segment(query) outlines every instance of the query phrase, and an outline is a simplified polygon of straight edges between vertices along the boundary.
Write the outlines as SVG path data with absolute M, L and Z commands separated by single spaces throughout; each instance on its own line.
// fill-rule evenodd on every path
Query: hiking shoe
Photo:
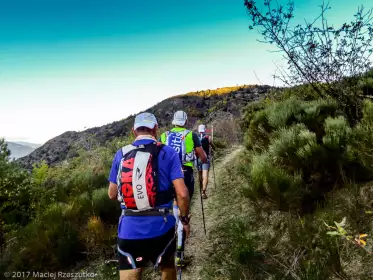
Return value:
M 192 257 L 190 256 L 184 256 L 183 261 L 183 263 L 184 267 L 190 264 L 192 260 Z
M 207 196 L 205 192 L 202 193 L 202 198 L 205 199 L 207 199 Z
M 179 269 L 179 267 L 183 268 L 184 266 L 184 262 L 180 259 L 182 258 L 176 257 L 175 259 L 175 263 L 176 267 L 178 267 Z
M 184 263 L 183 258 L 184 252 L 180 251 L 177 251 L 176 254 L 175 259 L 175 263 L 176 267 L 184 267 Z
M 176 267 L 184 268 L 190 264 L 191 263 L 191 259 L 189 258 L 184 258 L 182 261 L 180 258 L 176 257 L 175 260 Z
M 175 259 L 175 263 L 176 267 L 180 267 L 183 268 L 190 264 L 190 263 L 192 259 L 191 257 L 186 256 L 185 257 L 183 252 L 177 252 L 176 255 Z

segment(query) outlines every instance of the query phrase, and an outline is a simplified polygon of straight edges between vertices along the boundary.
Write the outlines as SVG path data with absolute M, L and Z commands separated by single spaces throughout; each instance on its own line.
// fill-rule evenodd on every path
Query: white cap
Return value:
M 206 129 L 205 125 L 201 124 L 198 126 L 198 132 L 201 133 L 205 133 Z
M 187 120 L 187 114 L 183 111 L 178 111 L 174 113 L 174 115 L 172 123 L 173 125 L 184 126 Z
M 158 124 L 156 119 L 154 115 L 150 113 L 144 112 L 146 113 L 140 113 L 140 114 L 136 116 L 134 123 L 134 127 L 133 127 L 135 130 L 140 127 L 146 127 L 150 129 L 152 129 Z

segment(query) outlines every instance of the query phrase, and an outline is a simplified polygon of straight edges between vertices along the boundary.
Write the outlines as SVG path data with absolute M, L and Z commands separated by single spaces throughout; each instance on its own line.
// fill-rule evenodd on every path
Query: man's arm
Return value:
M 117 186 L 118 188 L 117 184 L 115 184 L 111 182 L 110 182 L 108 191 L 108 195 L 110 199 L 115 200 L 117 199 L 117 193 L 118 191 Z
M 189 192 L 184 182 L 184 178 L 179 178 L 172 181 L 175 189 L 176 196 L 178 208 L 180 212 L 179 217 L 181 224 L 182 222 L 184 233 L 185 231 L 185 238 L 189 238 L 190 233 L 189 214 L 189 207 L 190 201 Z
M 170 148 L 170 153 L 172 154 L 170 160 L 169 166 L 170 176 L 170 181 L 172 181 L 175 190 L 177 203 L 180 213 L 179 218 L 183 226 L 185 233 L 185 237 L 188 238 L 190 233 L 189 216 L 188 217 L 189 211 L 189 202 L 190 204 L 189 192 L 185 184 L 184 179 L 184 175 L 182 169 L 181 163 L 177 154 L 176 151 Z
M 181 217 L 182 216 L 188 216 L 189 212 L 189 202 L 190 204 L 189 197 L 189 193 L 183 178 L 181 178 L 173 180 L 173 183 L 175 190 L 177 202 L 178 207 L 179 207 Z
M 193 135 L 193 140 L 194 144 L 195 152 L 197 156 L 202 162 L 202 163 L 206 163 L 207 161 L 207 157 L 201 145 L 201 142 L 197 134 L 193 132 L 192 137 Z
M 108 194 L 109 198 L 113 200 L 117 199 L 118 187 L 116 181 L 119 168 L 119 163 L 122 155 L 121 151 L 118 151 L 115 156 L 113 160 L 112 165 L 109 176 L 109 181 Z
M 180 209 L 181 215 L 184 216 L 188 215 L 189 199 L 189 193 L 184 181 L 184 175 L 182 170 L 182 166 L 177 153 L 171 148 L 167 147 L 167 151 L 170 155 L 169 163 L 168 167 L 169 173 L 169 178 L 172 182 L 175 190 L 177 203 Z M 164 149 L 166 150 L 166 146 Z
M 202 147 L 198 147 L 194 149 L 196 150 L 195 151 L 198 158 L 200 159 L 202 163 L 206 163 L 207 161 L 207 157 L 205 152 Z

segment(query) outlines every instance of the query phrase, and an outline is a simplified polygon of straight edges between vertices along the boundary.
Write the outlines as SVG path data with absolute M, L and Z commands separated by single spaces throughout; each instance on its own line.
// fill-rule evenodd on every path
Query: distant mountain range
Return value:
M 10 149 L 11 154 L 11 158 L 17 159 L 28 155 L 34 151 L 36 149 L 42 145 L 37 144 L 19 141 L 12 142 L 6 141 L 9 151 Z
M 43 145 L 40 144 L 30 143 L 29 142 L 17 141 L 16 141 L 12 141 L 10 142 L 14 143 L 30 147 L 35 149 Z
M 220 122 L 231 119 L 239 119 L 245 106 L 249 103 L 264 97 L 271 90 L 270 86 L 264 85 L 260 86 L 256 85 L 248 86 L 241 86 L 220 88 L 215 90 L 208 90 L 188 93 L 168 98 L 145 110 L 156 115 L 159 127 L 163 128 L 171 124 L 172 118 L 175 111 L 180 110 L 184 110 L 188 115 L 188 129 L 195 129 L 197 120 L 202 121 L 208 125 L 213 124 L 216 128 Z M 119 137 L 128 136 L 131 132 L 135 116 L 133 115 L 124 119 L 99 127 L 93 127 L 81 132 L 72 131 L 68 131 L 48 141 L 42 146 L 26 156 L 17 160 L 23 167 L 30 170 L 33 164 L 42 160 L 45 160 L 47 164 L 53 166 L 78 155 L 77 151 L 81 148 L 89 150 L 92 142 L 101 145 L 106 145 L 107 142 Z

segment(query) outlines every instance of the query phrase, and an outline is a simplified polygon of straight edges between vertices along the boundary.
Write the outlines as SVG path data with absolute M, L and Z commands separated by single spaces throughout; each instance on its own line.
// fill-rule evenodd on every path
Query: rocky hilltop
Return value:
M 243 109 L 247 103 L 258 99 L 264 96 L 272 88 L 269 86 L 242 86 L 238 87 L 232 87 L 189 93 L 172 97 L 164 100 L 152 107 L 146 110 L 156 115 L 161 128 L 169 125 L 172 119 L 173 113 L 177 110 L 183 110 L 187 112 L 190 126 L 193 127 L 198 119 L 202 120 L 206 123 L 217 122 L 228 119 L 235 118 L 239 118 Z M 77 155 L 76 150 L 80 148 L 88 149 L 93 142 L 99 145 L 103 145 L 117 137 L 122 137 L 128 135 L 133 124 L 134 116 L 129 116 L 128 118 L 99 127 L 91 128 L 81 132 L 69 131 L 62 134 L 50 140 L 30 154 L 17 160 L 24 168 L 31 169 L 34 163 L 44 160 L 50 165 L 55 165 L 65 160 Z

